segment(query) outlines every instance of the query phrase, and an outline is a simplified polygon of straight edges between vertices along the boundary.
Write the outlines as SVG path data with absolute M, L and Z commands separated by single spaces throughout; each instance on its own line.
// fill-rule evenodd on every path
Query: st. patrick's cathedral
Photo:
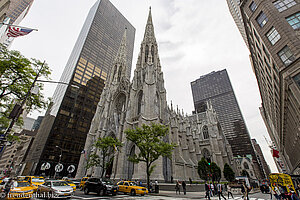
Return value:
M 200 180 L 197 171 L 197 166 L 198 162 L 202 157 L 209 158 L 223 169 L 225 163 L 233 165 L 233 159 L 231 149 L 223 134 L 217 119 L 216 114 L 209 101 L 207 102 L 206 111 L 187 116 L 172 105 L 168 106 L 166 98 L 166 90 L 164 86 L 164 79 L 158 52 L 158 47 L 154 32 L 151 13 L 150 10 L 134 74 L 133 80 L 130 82 L 126 58 L 126 30 L 125 32 L 116 58 L 115 59 L 111 73 L 103 91 L 90 129 L 86 139 L 85 148 L 87 155 L 93 153 L 100 153 L 93 145 L 99 137 L 111 136 L 120 140 L 124 144 L 120 151 L 115 151 L 114 156 L 113 163 L 110 170 L 105 173 L 114 179 L 146 180 L 145 163 L 134 164 L 128 161 L 128 156 L 138 152 L 138 148 L 130 141 L 127 140 L 124 131 L 127 129 L 133 129 L 143 124 L 160 123 L 169 126 L 169 133 L 165 141 L 176 143 L 177 147 L 173 150 L 172 159 L 161 157 L 154 163 L 156 165 L 150 179 L 155 179 L 160 181 L 183 180 L 187 180 L 191 178 L 194 180 Z M 100 176 L 102 168 L 98 167 L 92 167 L 87 170 L 85 167 L 87 163 L 86 155 L 82 155 L 78 166 L 77 177 L 82 177 L 86 175 L 95 176 Z

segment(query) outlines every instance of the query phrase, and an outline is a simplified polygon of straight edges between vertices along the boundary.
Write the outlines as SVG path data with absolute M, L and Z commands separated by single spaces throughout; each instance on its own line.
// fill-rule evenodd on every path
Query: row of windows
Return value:
M 287 45 L 284 48 L 278 52 L 278 55 L 284 64 L 286 66 L 287 66 L 292 63 L 295 59 L 291 51 Z M 274 6 L 278 9 L 279 13 L 297 4 L 294 0 L 278 0 L 274 2 L 273 1 Z M 277 30 L 273 27 L 267 32 L 266 36 L 272 45 L 275 45 L 277 42 L 281 37 Z M 287 22 L 290 24 L 293 29 L 297 29 L 300 28 L 300 12 L 298 12 L 289 17 L 286 18 Z M 256 20 L 259 26 L 262 27 L 268 22 L 268 18 L 267 17 L 262 10 L 257 17 Z M 257 6 L 253 0 L 249 7 L 252 12 L 254 12 L 257 8 Z M 255 35 L 258 39 L 257 34 Z

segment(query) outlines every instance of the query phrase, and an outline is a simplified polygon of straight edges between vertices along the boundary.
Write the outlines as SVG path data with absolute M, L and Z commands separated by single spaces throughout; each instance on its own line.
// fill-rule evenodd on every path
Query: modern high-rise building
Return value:
M 242 0 L 239 5 L 246 33 L 248 46 L 250 51 L 250 59 L 258 84 L 262 101 L 261 113 L 264 120 L 270 136 L 277 149 L 280 153 L 280 158 L 284 163 L 284 167 L 288 173 L 300 174 L 300 147 L 299 143 L 300 137 L 300 63 L 299 59 L 300 55 L 300 4 L 299 0 L 276 0 L 272 1 L 254 0 Z
M 257 158 L 258 162 L 260 166 L 260 169 L 262 169 L 262 173 L 264 178 L 267 179 L 269 174 L 271 173 L 270 169 L 265 159 L 262 151 L 260 146 L 257 142 L 256 139 L 251 139 L 253 145 Z
M 52 99 L 53 103 L 47 112 L 41 124 L 36 138 L 26 161 L 26 166 L 24 170 L 24 174 L 39 174 L 54 175 L 55 166 L 59 163 L 63 164 L 63 169 L 59 175 L 76 174 L 77 166 L 81 153 L 84 149 L 85 141 L 103 89 L 111 69 L 113 61 L 116 56 L 123 35 L 126 29 L 128 45 L 127 64 L 130 73 L 134 43 L 135 29 L 130 23 L 117 9 L 109 0 L 98 0 L 91 9 L 84 24 L 76 43 L 61 77 L 61 82 L 68 83 L 58 85 Z M 42 171 L 41 165 L 45 163 L 49 163 L 51 167 Z M 71 173 L 68 169 L 71 164 L 75 166 L 76 170 Z
M 4 21 L 1 20 L 1 22 L 3 22 L 7 24 L 18 25 L 24 18 L 27 14 L 34 0 L 10 0 L 9 6 L 7 11 L 3 17 L 4 19 L 3 18 Z M 3 27 L 4 31 L 1 31 L 0 29 L 0 43 L 5 45 L 5 46 L 9 48 L 12 43 L 12 41 L 15 39 L 12 37 L 7 37 L 5 30 L 7 30 L 7 26 L 5 24 Z M 5 2 L 6 1 L 2 0 L 0 2 L 0 6 L 3 1 Z
M 246 127 L 244 120 L 237 101 L 226 69 L 216 72 L 212 72 L 209 74 L 201 76 L 200 78 L 192 82 L 191 83 L 194 105 L 196 112 L 201 112 L 206 109 L 205 106 L 205 101 L 211 101 L 212 105 L 216 112 L 221 126 L 226 138 L 231 146 L 232 150 L 234 156 L 245 156 L 250 155 L 254 156 L 254 153 L 249 134 Z

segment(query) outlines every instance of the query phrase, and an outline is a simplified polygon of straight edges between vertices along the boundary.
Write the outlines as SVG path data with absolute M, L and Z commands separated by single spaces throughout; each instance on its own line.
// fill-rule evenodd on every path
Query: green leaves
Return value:
M 120 151 L 120 148 L 123 146 L 121 142 L 117 139 L 113 137 L 109 136 L 101 138 L 98 138 L 98 139 L 93 146 L 98 150 L 96 152 L 89 155 L 88 162 L 86 166 L 87 169 L 94 166 L 102 168 L 102 172 L 101 177 L 103 177 L 104 173 L 108 167 L 113 161 L 115 151 Z
M 235 174 L 231 167 L 226 163 L 225 162 L 224 169 L 223 173 L 226 180 L 230 182 L 234 181 L 235 177 Z
M 20 52 L 16 51 L 10 51 L 6 49 L 3 45 L 0 45 L 0 118 L 8 117 L 7 111 L 12 109 L 13 105 L 18 102 L 20 102 L 24 99 L 32 84 L 36 76 L 38 71 L 41 67 L 43 63 L 36 59 L 28 59 L 23 56 Z M 43 84 L 37 82 L 35 86 L 38 90 L 38 94 L 31 94 L 28 98 L 26 102 L 26 110 L 29 111 L 33 109 L 43 109 L 47 107 L 47 100 L 45 100 L 43 95 L 41 92 L 43 89 Z M 40 79 L 49 79 L 50 70 L 46 62 L 39 76 Z M 0 129 L 2 129 L 6 127 L 5 119 L 0 119 Z M 1 123 L 2 121 L 5 123 Z
M 198 173 L 201 179 L 206 180 L 210 179 L 209 178 L 210 173 L 209 166 L 207 161 L 203 156 L 202 158 L 198 163 Z
M 164 125 L 152 123 L 150 126 L 143 124 L 141 128 L 131 129 L 125 130 L 126 138 L 135 144 L 139 149 L 139 153 L 129 156 L 128 160 L 135 163 L 144 162 L 146 163 L 147 183 L 149 187 L 149 178 L 153 171 L 156 166 L 151 164 L 155 161 L 161 156 L 167 157 L 171 159 L 173 149 L 177 146 L 174 143 L 170 144 L 164 140 L 167 135 L 169 131 L 168 127 Z

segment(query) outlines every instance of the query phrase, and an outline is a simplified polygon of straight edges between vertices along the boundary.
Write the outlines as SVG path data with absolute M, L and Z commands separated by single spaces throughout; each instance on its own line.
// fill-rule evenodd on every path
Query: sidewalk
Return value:
M 177 196 L 175 191 L 170 191 L 160 190 L 159 193 L 149 193 L 149 195 L 154 196 L 162 196 L 171 197 L 175 199 L 205 199 L 205 192 L 187 192 L 185 196 L 183 193 L 183 191 L 180 192 L 180 196 L 178 193 Z M 255 191 L 251 191 L 250 194 L 253 194 L 261 191 L 257 190 L 253 190 Z M 216 194 L 213 198 L 212 196 L 211 199 L 218 199 L 218 197 Z M 235 197 L 241 196 L 241 194 L 234 194 Z M 223 195 L 227 198 L 227 193 L 226 191 Z

